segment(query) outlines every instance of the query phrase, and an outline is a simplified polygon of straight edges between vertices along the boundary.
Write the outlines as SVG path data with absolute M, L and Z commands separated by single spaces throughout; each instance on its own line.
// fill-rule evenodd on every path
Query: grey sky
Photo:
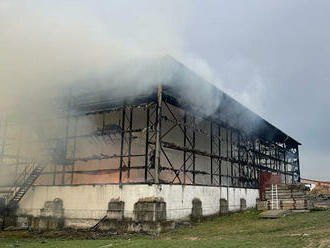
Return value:
M 197 17 L 186 30 L 185 35 L 187 49 L 196 53 L 208 62 L 210 66 L 222 81 L 225 88 L 230 88 L 239 99 L 240 94 L 245 91 L 249 96 L 248 104 L 251 108 L 295 138 L 302 142 L 301 156 L 302 176 L 325 180 L 330 180 L 330 100 L 329 96 L 330 86 L 330 1 L 275 1 L 204 1 L 194 5 L 194 13 L 190 15 Z
M 302 176 L 324 180 L 330 180 L 330 94 L 330 2 L 326 0 L 289 0 L 281 0 L 267 1 L 261 0 L 235 1 L 205 0 L 201 1 L 193 0 L 190 1 L 176 1 L 181 3 L 176 5 L 174 1 L 169 1 L 165 4 L 156 1 L 142 1 L 138 6 L 129 4 L 124 7 L 131 13 L 129 20 L 138 19 L 145 14 L 150 12 L 163 17 L 169 23 L 173 24 L 181 40 L 184 53 L 196 58 L 206 64 L 207 69 L 219 86 L 259 114 L 302 143 L 301 152 L 301 158 Z M 102 11 L 106 19 L 109 12 L 105 7 Z
M 38 9 L 44 16 L 44 20 L 51 18 L 49 31 L 37 27 L 34 31 L 43 30 L 46 34 L 54 30 L 60 34 L 62 25 L 67 30 L 64 36 L 74 36 L 71 32 L 77 23 L 85 23 L 75 42 L 62 43 L 63 39 L 57 39 L 59 45 L 68 44 L 69 48 L 62 53 L 64 57 L 80 43 L 82 48 L 74 54 L 79 62 L 86 51 L 83 43 L 86 39 L 84 32 L 86 26 L 89 41 L 87 55 L 94 56 L 93 48 L 99 48 L 97 41 L 107 41 L 114 35 L 121 38 L 116 40 L 117 47 L 123 43 L 132 50 L 143 47 L 142 52 L 170 53 L 185 63 L 202 76 L 211 81 L 275 125 L 302 143 L 301 152 L 302 176 L 322 180 L 330 180 L 330 94 L 330 0 L 242 0 L 238 1 L 206 0 L 157 1 L 151 0 L 129 1 L 125 0 L 111 1 L 82 1 L 37 1 L 32 4 L 28 1 L 16 1 L 20 9 L 23 4 L 23 13 L 32 12 L 22 18 L 22 11 L 14 11 L 3 2 L 0 6 L 0 16 L 19 16 L 24 21 L 17 26 L 22 30 L 21 24 L 27 22 Z M 41 44 L 45 48 L 50 39 L 45 42 L 41 36 L 37 38 L 30 35 L 29 43 Z M 102 48 L 93 59 L 97 61 L 103 52 Z M 47 53 L 47 59 L 53 62 L 52 55 Z M 83 65 L 88 68 L 88 58 Z M 5 52 L 11 50 L 7 47 L 3 47 Z M 106 36 L 102 35 L 105 31 L 110 33 Z M 5 17 L 9 24 L 13 21 Z M 42 62 L 44 52 L 40 52 Z M 56 54 L 62 49 L 58 48 Z M 52 47 L 57 45 L 50 43 Z

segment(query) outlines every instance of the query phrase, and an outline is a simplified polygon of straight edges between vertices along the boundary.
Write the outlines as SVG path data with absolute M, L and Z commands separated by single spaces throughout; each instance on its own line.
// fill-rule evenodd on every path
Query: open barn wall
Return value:
M 166 183 L 185 184 L 216 186 L 220 185 L 225 186 L 249 188 L 258 188 L 258 176 L 261 171 L 269 172 L 281 175 L 283 183 L 290 183 L 297 181 L 295 168 L 299 162 L 298 157 L 298 145 L 294 148 L 275 142 L 266 141 L 258 137 L 250 135 L 241 130 L 230 126 L 224 122 L 215 121 L 210 118 L 203 118 L 181 108 L 172 101 L 164 101 L 162 107 L 162 158 L 160 178 Z
M 166 184 L 186 184 L 214 186 L 225 186 L 249 188 L 258 188 L 258 176 L 261 171 L 265 171 L 280 174 L 284 183 L 294 182 L 298 179 L 296 169 L 299 164 L 298 144 L 295 148 L 284 143 L 266 141 L 260 137 L 254 136 L 232 126 L 225 121 L 221 121 L 221 112 L 213 117 L 201 116 L 172 100 L 164 94 L 161 105 L 153 98 L 138 104 L 120 104 L 114 107 L 78 113 L 71 110 L 63 118 L 44 121 L 36 133 L 26 132 L 30 137 L 19 136 L 21 146 L 12 145 L 17 141 L 3 138 L 1 150 L 3 163 L 2 168 L 7 168 L 14 176 L 22 173 L 26 164 L 32 163 L 33 156 L 44 149 L 44 154 L 51 153 L 52 158 L 36 183 L 40 185 L 113 184 L 138 183 L 156 183 L 156 143 L 158 131 L 160 144 L 159 183 Z M 6 122 L 2 122 L 3 137 L 13 132 L 13 136 L 24 129 L 24 125 L 19 125 L 6 126 Z M 47 139 L 46 145 L 37 142 L 41 131 Z
M 54 168 L 50 167 L 44 174 L 48 174 L 54 178 L 53 185 L 83 184 L 130 183 L 142 183 L 150 179 L 150 174 L 146 173 L 146 147 L 146 137 L 147 115 L 149 111 L 149 120 L 154 122 L 154 104 L 143 104 L 145 105 L 120 107 L 109 111 L 98 112 L 74 117 L 69 120 L 69 128 L 68 136 L 65 141 L 67 149 L 66 154 L 67 165 L 58 165 Z M 49 179 L 43 180 L 42 176 L 38 183 L 42 184 L 49 183 Z
M 102 184 L 135 183 L 145 183 L 153 180 L 153 169 L 150 163 L 155 137 L 154 125 L 156 121 L 155 102 L 136 105 L 121 106 L 102 111 L 70 114 L 64 117 L 47 120 L 43 119 L 39 128 L 32 131 L 21 123 L 15 123 L 3 121 L 1 141 L 1 171 L 9 177 L 7 181 L 1 180 L 1 187 L 12 186 L 13 180 L 25 172 L 26 167 L 33 167 L 34 160 L 45 163 L 45 168 L 35 184 L 40 185 Z M 45 134 L 41 139 L 40 134 Z

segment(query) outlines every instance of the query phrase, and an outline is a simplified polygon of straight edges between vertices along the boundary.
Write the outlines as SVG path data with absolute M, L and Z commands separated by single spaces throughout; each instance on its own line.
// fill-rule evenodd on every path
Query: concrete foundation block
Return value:
M 241 198 L 240 201 L 240 211 L 244 211 L 247 210 L 247 204 L 245 199 L 243 198 Z
M 198 219 L 202 217 L 203 216 L 202 203 L 200 199 L 196 198 L 195 197 L 192 201 L 192 209 L 191 218 L 194 219 Z
M 57 198 L 52 201 L 46 201 L 44 204 L 44 208 L 40 209 L 40 216 L 43 217 L 47 217 L 62 218 L 64 213 L 63 204 L 62 200 L 58 198 Z
M 29 217 L 25 216 L 18 216 L 17 219 L 17 227 L 24 228 L 28 228 L 29 226 Z
M 141 199 L 137 202 L 134 205 L 134 212 L 135 220 L 140 221 L 161 221 L 166 220 L 166 204 L 163 200 L 162 198 L 152 197 L 148 197 L 150 198 L 145 198 Z
M 124 207 L 125 203 L 123 201 L 113 200 L 108 203 L 108 205 L 107 218 L 110 219 L 116 220 L 120 220 L 124 219 Z
M 48 230 L 58 230 L 63 228 L 64 226 L 64 220 L 63 218 L 47 217 L 34 217 L 36 218 L 32 218 L 31 224 L 31 228 L 34 230 L 41 230 L 39 231 Z
M 228 213 L 229 209 L 228 205 L 228 201 L 226 199 L 222 198 L 220 200 L 220 213 Z

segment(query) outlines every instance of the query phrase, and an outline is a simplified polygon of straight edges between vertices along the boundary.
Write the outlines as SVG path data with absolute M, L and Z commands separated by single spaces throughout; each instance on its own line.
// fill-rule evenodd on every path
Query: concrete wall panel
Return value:
M 256 201 L 258 197 L 258 190 L 252 189 L 217 187 L 170 185 L 125 185 L 121 188 L 117 185 L 83 185 L 79 186 L 40 186 L 32 188 L 24 197 L 20 202 L 18 214 L 29 214 L 34 216 L 38 216 L 46 201 L 52 201 L 56 198 L 63 200 L 64 218 L 91 219 L 99 219 L 106 215 L 109 201 L 113 199 L 125 202 L 125 207 L 124 214 L 125 218 L 134 218 L 134 205 L 140 198 L 153 197 L 162 198 L 166 203 L 167 219 L 173 220 L 178 219 L 189 219 L 192 209 L 192 201 L 196 198 L 202 201 L 203 215 L 208 215 L 217 214 L 220 209 L 220 199 L 223 198 L 229 201 L 229 211 L 238 211 L 240 208 L 240 199 L 245 198 L 248 208 L 255 207 Z

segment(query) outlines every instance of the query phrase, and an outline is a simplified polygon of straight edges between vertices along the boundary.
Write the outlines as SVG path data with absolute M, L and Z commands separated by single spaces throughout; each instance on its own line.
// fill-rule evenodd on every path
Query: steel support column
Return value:
M 157 109 L 156 128 L 156 135 L 155 154 L 155 183 L 158 184 L 159 184 L 159 172 L 160 164 L 161 144 L 161 131 L 162 111 L 162 87 L 163 86 L 159 85 L 157 91 Z
M 125 132 L 125 119 L 126 111 L 126 107 L 124 104 L 124 107 L 122 109 L 122 114 L 121 131 L 121 137 L 120 154 L 120 158 L 119 177 L 119 181 L 120 185 L 122 184 L 122 180 L 123 164 L 123 155 L 124 157 L 123 150 L 124 146 Z

